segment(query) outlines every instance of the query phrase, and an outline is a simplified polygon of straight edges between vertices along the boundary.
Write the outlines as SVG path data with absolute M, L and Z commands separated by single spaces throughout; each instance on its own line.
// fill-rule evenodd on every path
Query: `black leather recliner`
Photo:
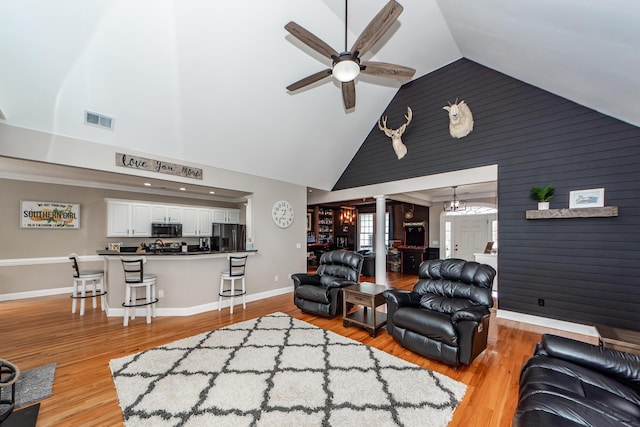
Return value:
M 640 356 L 594 345 L 567 338 L 545 334 L 537 345 L 533 356 L 525 363 L 520 376 L 520 388 L 518 404 L 512 424 L 513 427 L 532 427 L 545 426 L 564 427 L 595 426 L 599 427 L 640 426 Z
M 496 271 L 489 265 L 457 259 L 423 261 L 419 268 L 419 279 L 412 291 L 400 290 L 390 290 L 384 292 L 387 305 L 387 330 L 402 346 L 429 358 L 454 366 L 470 364 L 474 358 L 486 348 L 490 313 L 489 309 L 493 306 L 491 290 Z
M 312 275 L 303 273 L 293 274 L 292 278 L 294 282 L 294 304 L 303 311 L 329 318 L 334 317 L 343 306 L 341 287 L 357 284 L 362 270 L 363 256 L 355 252 L 338 250 L 322 253 L 316 274 Z

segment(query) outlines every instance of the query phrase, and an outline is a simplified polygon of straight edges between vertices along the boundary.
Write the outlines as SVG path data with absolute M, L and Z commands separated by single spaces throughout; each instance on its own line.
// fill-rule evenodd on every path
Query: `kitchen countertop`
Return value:
M 98 250 L 95 252 L 99 255 L 108 256 L 138 256 L 142 255 L 147 256 L 187 256 L 210 255 L 219 255 L 231 253 L 253 253 L 257 252 L 256 248 L 251 250 L 239 251 L 193 251 L 189 252 L 173 251 L 162 251 L 156 252 L 152 251 L 148 252 L 121 252 L 113 250 Z

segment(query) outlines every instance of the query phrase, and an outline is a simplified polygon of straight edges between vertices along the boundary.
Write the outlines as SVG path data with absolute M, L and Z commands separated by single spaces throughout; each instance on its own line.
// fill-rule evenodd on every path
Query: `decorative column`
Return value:
M 386 275 L 386 256 L 385 233 L 386 196 L 382 195 L 375 196 L 376 202 L 375 240 L 375 273 L 376 283 L 381 284 L 387 284 Z

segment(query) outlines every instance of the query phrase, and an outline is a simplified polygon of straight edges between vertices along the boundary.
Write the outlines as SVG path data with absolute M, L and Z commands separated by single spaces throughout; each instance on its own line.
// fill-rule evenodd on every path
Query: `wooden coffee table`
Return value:
M 640 354 L 640 331 L 627 330 L 604 325 L 597 324 L 595 326 L 600 342 L 603 347 L 636 354 Z
M 383 292 L 393 288 L 383 285 L 367 282 L 363 282 L 358 284 L 346 287 L 342 289 L 343 295 L 343 326 L 347 326 L 353 324 L 360 326 L 369 331 L 371 336 L 375 337 L 378 329 L 387 324 L 387 313 L 375 309 L 385 304 L 385 300 L 383 296 Z M 348 309 L 349 304 L 363 307 L 354 311 Z

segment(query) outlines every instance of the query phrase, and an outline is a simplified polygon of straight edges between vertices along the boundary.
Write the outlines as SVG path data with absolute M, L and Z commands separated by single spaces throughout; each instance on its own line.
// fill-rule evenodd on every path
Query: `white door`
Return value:
M 463 215 L 461 216 L 456 216 L 453 222 L 453 232 L 452 236 L 453 242 L 453 250 L 452 257 L 471 261 L 475 261 L 474 253 L 482 253 L 488 241 L 491 241 L 491 222 L 489 216 L 485 215 Z

